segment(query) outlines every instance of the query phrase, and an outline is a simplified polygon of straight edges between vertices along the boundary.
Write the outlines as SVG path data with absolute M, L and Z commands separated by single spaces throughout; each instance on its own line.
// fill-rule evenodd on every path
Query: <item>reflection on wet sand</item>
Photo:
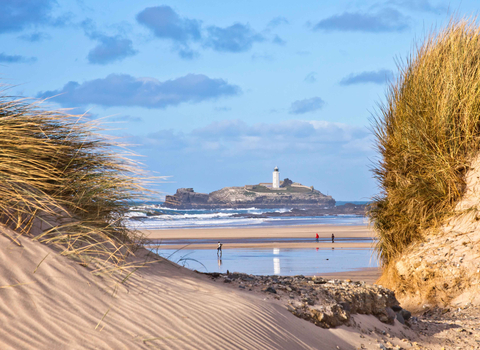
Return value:
M 273 263 L 274 275 L 279 275 L 281 274 L 280 263 L 280 258 L 276 257 L 273 258 Z M 279 255 L 280 253 L 280 249 L 278 248 L 273 248 L 273 254 L 275 255 Z
M 281 273 L 280 263 L 280 259 L 278 258 L 273 258 L 274 274 L 275 275 L 280 275 Z

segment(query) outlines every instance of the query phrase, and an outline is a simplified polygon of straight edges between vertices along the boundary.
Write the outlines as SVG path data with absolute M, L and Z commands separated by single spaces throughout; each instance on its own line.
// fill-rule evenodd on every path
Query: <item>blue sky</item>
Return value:
M 271 181 L 271 172 L 276 165 L 280 168 L 280 175 L 316 188 L 338 200 L 369 200 L 378 190 L 369 170 L 375 157 L 369 125 L 377 104 L 384 99 L 387 81 L 395 78 L 397 61 L 405 59 L 419 41 L 432 30 L 447 24 L 452 13 L 459 17 L 476 15 L 477 7 L 474 1 L 395 0 L 381 1 L 303 1 L 299 3 L 283 1 L 185 1 L 110 1 L 0 0 L 0 74 L 11 95 L 49 99 L 45 106 L 52 108 L 72 108 L 75 113 L 88 112 L 89 118 L 104 120 L 109 133 L 130 144 L 151 173 L 170 177 L 155 188 L 166 193 L 174 193 L 178 187 L 192 187 L 199 192 L 209 192 L 225 187 Z

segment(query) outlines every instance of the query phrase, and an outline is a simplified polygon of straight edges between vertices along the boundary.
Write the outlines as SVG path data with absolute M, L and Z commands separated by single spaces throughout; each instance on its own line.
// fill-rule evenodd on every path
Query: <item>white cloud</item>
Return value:
M 293 155 L 299 152 L 313 154 L 328 150 L 331 154 L 350 153 L 356 153 L 366 151 L 365 143 L 370 142 L 370 134 L 366 128 L 353 126 L 345 124 L 324 121 L 294 120 L 284 121 L 274 124 L 261 123 L 249 125 L 240 120 L 223 120 L 194 130 L 188 133 L 176 132 L 172 130 L 162 130 L 138 138 L 137 143 L 142 144 L 142 148 L 153 148 L 174 149 L 186 152 L 206 152 L 215 151 L 218 157 L 249 154 L 254 155 L 259 153 L 272 155 L 278 152 Z

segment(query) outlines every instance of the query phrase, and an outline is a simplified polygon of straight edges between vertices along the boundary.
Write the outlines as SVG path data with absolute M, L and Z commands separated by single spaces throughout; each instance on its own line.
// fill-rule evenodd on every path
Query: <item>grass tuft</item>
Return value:
M 475 19 L 451 20 L 446 28 L 427 37 L 422 45 L 416 48 L 411 56 L 403 63 L 399 64 L 398 78 L 389 86 L 385 103 L 381 104 L 373 123 L 373 128 L 380 157 L 373 170 L 382 192 L 375 199 L 368 213 L 379 239 L 376 249 L 384 266 L 400 255 L 411 243 L 422 240 L 428 231 L 438 227 L 453 211 L 455 205 L 463 195 L 465 188 L 465 175 L 473 158 L 478 155 L 480 148 L 480 32 Z
M 125 215 L 133 201 L 142 199 L 146 192 L 141 183 L 138 165 L 125 156 L 121 156 L 118 151 L 123 146 L 98 135 L 99 127 L 93 122 L 83 122 L 79 116 L 70 115 L 61 111 L 42 110 L 37 104 L 0 95 L 0 194 L 0 223 L 22 235 L 29 235 L 38 241 L 58 247 L 62 254 L 70 257 L 87 266 L 96 259 L 114 264 L 122 263 L 138 246 L 140 236 L 125 226 Z

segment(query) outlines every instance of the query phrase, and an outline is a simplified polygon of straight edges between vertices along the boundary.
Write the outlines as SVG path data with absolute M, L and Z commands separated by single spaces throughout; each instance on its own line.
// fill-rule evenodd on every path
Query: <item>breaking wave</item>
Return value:
M 238 227 L 247 226 L 252 227 L 302 225 L 316 225 L 320 224 L 331 225 L 362 225 L 366 223 L 363 217 L 343 215 L 345 216 L 321 216 L 299 217 L 246 217 L 238 216 L 238 214 L 251 214 L 260 215 L 264 213 L 284 213 L 292 210 L 287 208 L 277 209 L 243 208 L 239 209 L 228 208 L 223 209 L 187 209 L 165 208 L 158 204 L 139 204 L 130 208 L 130 212 L 127 215 L 128 218 L 127 225 L 132 228 L 141 229 L 164 229 L 197 228 L 217 228 Z

